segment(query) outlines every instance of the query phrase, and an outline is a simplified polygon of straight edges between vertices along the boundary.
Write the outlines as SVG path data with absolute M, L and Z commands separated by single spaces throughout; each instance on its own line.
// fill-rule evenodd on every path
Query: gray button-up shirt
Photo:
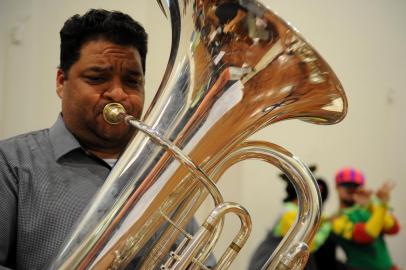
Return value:
M 2 266 L 18 269 L 43 269 L 51 260 L 68 234 L 84 208 L 103 183 L 111 169 L 107 163 L 84 150 L 75 138 L 67 129 L 60 115 L 56 122 L 51 128 L 29 133 L 8 139 L 0 142 L 0 270 Z
M 18 269 L 41 269 L 46 265 L 58 249 L 86 205 L 103 183 L 111 168 L 103 161 L 87 153 L 65 126 L 61 116 L 50 129 L 33 132 L 2 141 L 0 145 L 0 265 Z

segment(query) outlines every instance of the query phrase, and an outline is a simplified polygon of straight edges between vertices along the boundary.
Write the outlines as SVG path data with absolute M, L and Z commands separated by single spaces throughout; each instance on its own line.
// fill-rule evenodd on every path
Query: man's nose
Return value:
M 107 98 L 111 99 L 112 101 L 116 101 L 118 102 L 123 100 L 127 98 L 127 94 L 122 84 L 121 83 L 117 83 L 113 85 L 109 89 L 104 92 L 104 96 Z

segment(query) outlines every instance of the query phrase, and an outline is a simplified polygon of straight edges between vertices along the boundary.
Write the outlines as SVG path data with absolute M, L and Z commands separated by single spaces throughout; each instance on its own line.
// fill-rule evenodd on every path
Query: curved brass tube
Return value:
M 309 254 L 308 245 L 313 237 L 319 226 L 320 218 L 321 200 L 317 184 L 310 170 L 300 160 L 285 149 L 279 146 L 268 142 L 260 141 L 248 141 L 240 144 L 225 158 L 218 164 L 213 167 L 206 166 L 203 170 L 207 171 L 209 176 L 212 181 L 217 182 L 226 170 L 237 163 L 250 159 L 255 159 L 264 161 L 273 165 L 286 174 L 293 185 L 298 195 L 299 212 L 294 224 L 275 251 L 263 267 L 263 269 L 302 269 L 305 265 Z M 185 218 L 190 218 L 199 207 L 207 195 L 206 191 L 198 186 L 199 191 L 196 191 L 192 194 L 200 194 L 199 198 L 194 198 L 183 204 L 188 210 L 185 212 L 181 205 L 177 210 L 176 214 Z M 202 263 L 206 260 L 220 234 L 221 228 L 217 231 L 213 231 L 213 245 L 207 245 L 205 249 L 196 260 Z M 157 241 L 156 246 L 162 247 L 164 245 L 161 241 Z M 194 212 L 189 209 L 193 204 Z M 200 269 L 197 265 L 196 268 L 190 269 Z M 163 242 L 166 238 L 162 237 Z
M 313 237 L 318 228 L 320 220 L 321 204 L 321 199 L 318 187 L 313 175 L 307 167 L 300 160 L 285 149 L 277 145 L 268 142 L 260 141 L 248 141 L 240 144 L 235 149 L 229 156 L 220 163 L 218 167 L 211 177 L 215 181 L 231 166 L 241 161 L 249 159 L 257 159 L 262 160 L 275 166 L 288 176 L 296 191 L 298 196 L 299 211 L 295 223 L 289 231 L 275 251 L 265 264 L 262 269 L 302 269 L 305 265 L 309 254 L 308 245 Z
M 224 216 L 230 212 L 235 214 L 240 218 L 241 224 L 240 230 L 219 260 L 214 269 L 219 270 L 224 269 L 228 269 L 232 262 L 248 239 L 251 231 L 251 220 L 247 210 L 237 203 L 225 202 L 215 207 L 207 218 L 204 223 L 191 240 L 186 247 L 182 247 L 182 256 L 172 254 L 172 258 L 166 262 L 167 263 L 160 268 L 166 270 L 183 270 L 188 268 L 192 262 L 199 268 L 206 268 L 203 263 L 195 258 L 199 251 L 206 246 L 208 241 L 212 238 L 213 232 L 219 223 L 222 222 Z

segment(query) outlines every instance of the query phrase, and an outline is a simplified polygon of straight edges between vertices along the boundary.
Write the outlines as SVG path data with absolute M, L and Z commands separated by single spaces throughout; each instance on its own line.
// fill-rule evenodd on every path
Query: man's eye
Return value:
M 87 81 L 88 82 L 94 84 L 102 83 L 105 82 L 106 78 L 105 80 L 105 77 L 99 76 L 87 76 L 85 77 Z
M 126 81 L 129 86 L 136 87 L 142 86 L 143 82 L 142 80 L 138 79 L 131 78 L 127 78 Z

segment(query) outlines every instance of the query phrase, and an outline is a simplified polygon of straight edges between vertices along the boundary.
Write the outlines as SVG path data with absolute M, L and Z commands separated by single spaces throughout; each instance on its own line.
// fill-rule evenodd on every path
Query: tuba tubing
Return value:
M 341 85 L 333 71 L 323 59 L 295 29 L 256 0 L 167 0 L 158 2 L 172 24 L 172 46 L 168 64 L 160 87 L 142 122 L 127 118 L 127 122 L 135 125 L 143 132 L 138 132 L 130 142 L 98 193 L 93 198 L 59 252 L 48 269 L 122 269 L 137 255 L 149 260 L 156 249 L 153 244 L 160 236 L 168 223 L 167 217 L 176 217 L 182 224 L 186 224 L 196 211 L 195 206 L 185 206 L 188 200 L 197 206 L 207 192 L 202 186 L 202 182 L 213 190 L 207 193 L 217 194 L 215 208 L 224 203 L 215 186 L 207 178 L 223 160 L 244 145 L 247 138 L 258 130 L 281 120 L 297 118 L 314 124 L 333 124 L 343 120 L 347 110 L 347 101 Z M 293 230 L 266 266 L 270 269 L 293 268 L 300 257 L 305 261 L 307 247 L 305 243 L 311 240 L 313 232 L 309 229 Z M 205 247 L 197 253 L 198 261 L 203 262 L 222 229 L 221 218 L 213 234 L 207 238 Z M 305 166 L 298 169 L 292 165 L 285 165 L 281 168 L 288 171 L 294 180 L 299 178 L 292 171 L 306 172 Z M 167 252 L 153 258 L 151 266 L 146 266 L 141 269 L 152 269 L 167 257 Z M 314 183 L 297 182 L 298 191 L 304 190 L 304 185 L 309 185 L 312 190 L 310 200 L 317 197 L 314 193 Z M 170 233 L 166 240 L 168 248 L 177 237 Z M 308 221 L 317 226 L 316 214 Z M 188 210 L 188 215 L 178 214 L 178 209 Z M 302 203 L 301 209 L 306 209 L 307 196 Z M 177 225 L 175 231 L 179 233 L 181 225 Z M 174 226 L 169 222 L 168 229 Z
M 224 159 L 213 168 L 205 167 L 204 170 L 208 172 L 210 178 L 214 183 L 218 182 L 223 173 L 236 164 L 249 159 L 254 159 L 264 161 L 276 167 L 288 176 L 298 195 L 298 201 L 299 209 L 297 218 L 291 228 L 265 264 L 262 269 L 300 269 L 304 267 L 309 255 L 308 245 L 316 232 L 320 221 L 320 210 L 321 200 L 317 184 L 313 175 L 304 163 L 298 158 L 285 149 L 279 146 L 268 142 L 260 141 L 245 141 L 239 145 Z M 200 188 L 200 190 L 192 195 L 199 194 L 199 199 L 193 199 L 191 194 L 188 201 L 185 205 L 185 211 L 181 205 L 177 210 L 177 215 L 191 218 L 194 212 L 188 208 L 192 206 L 197 209 L 207 196 L 207 190 Z M 208 245 L 204 251 L 197 259 L 200 265 L 206 260 L 213 247 Z M 150 259 L 157 256 L 154 249 L 144 262 L 142 269 L 153 269 Z M 155 246 L 162 249 L 168 239 L 166 235 L 156 242 Z M 217 239 L 219 235 L 213 232 L 213 237 Z M 168 231 L 175 228 L 169 227 Z M 198 265 L 195 269 L 200 269 Z

